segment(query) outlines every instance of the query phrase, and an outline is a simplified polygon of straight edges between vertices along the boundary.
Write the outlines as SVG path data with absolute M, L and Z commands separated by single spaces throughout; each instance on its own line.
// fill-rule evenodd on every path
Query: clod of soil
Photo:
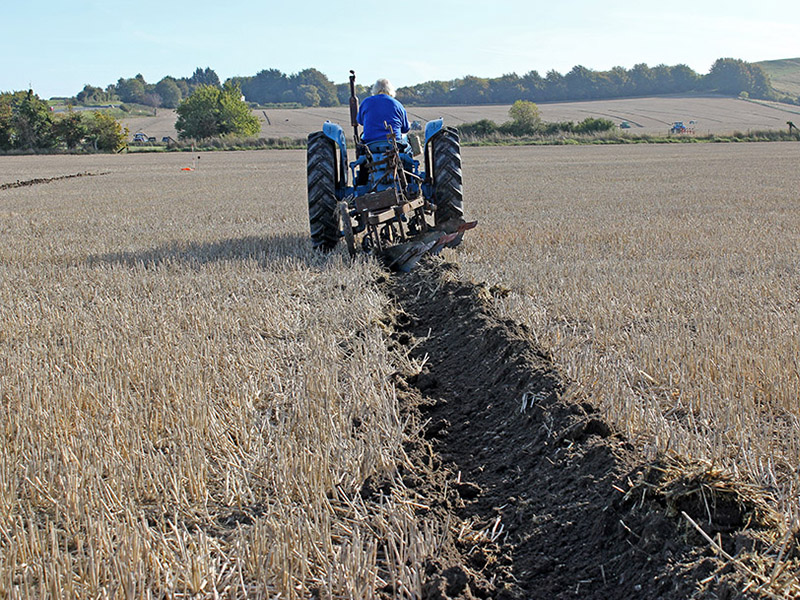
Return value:
M 691 529 L 679 511 L 686 510 L 698 523 L 712 521 L 708 531 L 726 536 L 723 541 L 753 539 L 742 517 L 741 503 L 720 502 L 717 506 L 701 506 L 690 493 L 680 494 L 646 478 L 654 471 L 619 433 L 598 415 L 590 403 L 571 403 L 562 398 L 563 382 L 546 354 L 537 347 L 526 327 L 496 317 L 490 305 L 491 292 L 483 286 L 461 284 L 447 272 L 456 267 L 430 259 L 410 274 L 397 276 L 383 284 L 399 306 L 393 329 L 409 339 L 410 356 L 425 364 L 423 371 L 398 377 L 397 384 L 403 409 L 417 427 L 406 449 L 414 464 L 414 490 L 427 500 L 418 518 L 435 520 L 447 532 L 440 555 L 427 565 L 422 597 L 429 599 L 476 598 L 633 598 L 748 597 L 737 590 L 733 569 L 717 559 L 711 546 Z

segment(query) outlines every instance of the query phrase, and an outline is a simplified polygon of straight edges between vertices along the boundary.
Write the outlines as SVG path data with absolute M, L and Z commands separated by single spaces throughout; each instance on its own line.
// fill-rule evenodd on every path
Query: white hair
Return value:
M 372 87 L 372 95 L 385 94 L 394 97 L 396 92 L 394 88 L 388 79 L 382 78 L 378 79 Z

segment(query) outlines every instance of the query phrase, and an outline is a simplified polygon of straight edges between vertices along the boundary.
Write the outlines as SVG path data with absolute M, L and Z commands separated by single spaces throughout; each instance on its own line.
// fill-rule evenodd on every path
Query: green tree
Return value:
M 319 100 L 318 106 L 337 106 L 339 102 L 335 85 L 322 73 L 316 69 L 310 68 L 301 71 L 289 78 L 289 84 L 295 91 L 296 98 L 302 103 L 308 106 L 305 101 L 314 101 L 315 97 L 313 93 L 309 93 L 308 88 L 303 87 L 301 91 L 301 86 L 313 86 L 316 90 Z
M 57 141 L 66 145 L 68 149 L 75 149 L 82 143 L 87 134 L 87 129 L 83 122 L 81 114 L 70 109 L 65 116 L 58 118 L 53 122 L 52 131 Z
M 76 95 L 77 102 L 85 104 L 109 103 L 113 98 L 113 94 L 99 87 L 96 87 L 86 84 L 81 92 Z
M 428 98 L 428 102 L 434 104 L 444 104 L 448 102 L 451 92 L 454 87 L 452 81 L 434 81 L 427 84 L 422 84 L 422 86 L 417 86 L 417 90 L 420 91 L 423 97 Z
M 490 97 L 490 87 L 488 79 L 468 75 L 463 79 L 457 82 L 455 94 L 457 95 L 455 101 L 461 104 L 479 104 L 486 103 Z
M 623 67 L 619 66 L 615 66 L 608 72 L 608 76 L 614 95 L 619 96 L 629 95 L 632 91 L 632 83 L 628 71 Z
M 740 59 L 722 58 L 716 61 L 704 79 L 704 83 L 708 89 L 726 94 L 737 95 L 743 91 L 748 93 L 751 97 L 762 98 L 769 98 L 775 95 L 768 77 L 761 66 L 746 62 Z
M 12 101 L 13 95 L 9 93 L 4 93 L 0 95 L 0 149 L 5 150 L 11 149 L 14 135 L 12 128 L 12 116 L 13 118 Z
M 526 96 L 526 91 L 519 76 L 515 73 L 503 74 L 500 78 L 490 80 L 489 89 L 489 93 L 493 102 L 506 104 Z
M 520 133 L 532 133 L 538 128 L 541 123 L 541 117 L 538 107 L 535 103 L 524 100 L 516 100 L 510 108 L 508 113 L 511 118 L 516 130 Z
M 672 93 L 676 91 L 672 70 L 670 67 L 662 63 L 653 67 L 651 71 L 653 78 L 655 92 L 660 94 L 667 93 Z
M 196 88 L 202 86 L 209 86 L 220 87 L 220 79 L 214 70 L 209 67 L 202 69 L 198 67 L 188 81 L 189 87 Z
M 138 77 L 128 79 L 120 78 L 115 86 L 117 94 L 122 102 L 129 103 L 144 103 L 146 92 L 145 83 L 141 75 L 136 76 Z
M 340 104 L 346 105 L 349 103 L 350 91 L 349 82 L 336 84 L 336 88 L 337 98 Z M 357 98 L 363 99 L 370 94 L 370 90 L 362 84 L 356 83 L 355 90 Z M 401 96 L 408 99 L 409 95 L 414 93 L 412 88 L 399 88 L 397 91 L 398 100 Z M 408 102 L 401 100 L 404 104 Z
M 548 100 L 560 100 L 566 98 L 566 85 L 564 77 L 562 74 L 555 70 L 549 70 L 546 75 L 543 84 L 543 99 Z
M 247 136 L 254 136 L 260 132 L 260 122 L 251 112 L 243 97 L 241 90 L 237 85 L 226 83 L 222 88 L 219 101 L 220 133 L 225 134 L 230 133 Z
M 188 82 L 186 78 L 176 79 L 176 84 L 180 91 L 181 95 L 181 99 L 185 99 L 190 95 L 191 91 L 189 87 Z
M 683 64 L 679 64 L 672 67 L 672 76 L 676 91 L 681 92 L 695 90 L 698 86 L 700 78 L 696 72 L 687 65 Z
M 181 92 L 175 80 L 171 77 L 166 76 L 155 85 L 155 93 L 161 98 L 161 105 L 167 108 L 176 108 L 179 104 L 182 98 Z
M 567 88 L 569 99 L 586 99 L 595 97 L 596 79 L 595 73 L 589 69 L 581 65 L 577 65 L 563 78 Z
M 16 136 L 15 147 L 27 149 L 44 148 L 51 147 L 53 143 L 52 134 L 52 122 L 50 108 L 48 104 L 30 90 L 23 94 L 16 107 L 12 107 L 12 128 Z
M 645 63 L 640 63 L 635 65 L 629 72 L 629 76 L 632 83 L 634 93 L 638 95 L 645 95 L 655 93 L 656 89 L 655 82 L 655 76 L 652 69 Z
M 297 87 L 296 95 L 299 101 L 303 106 L 312 107 L 320 106 L 321 100 L 318 88 L 313 85 L 302 84 Z
M 127 139 L 129 132 L 127 128 L 123 128 L 121 124 L 110 115 L 102 111 L 96 111 L 89 122 L 86 127 L 86 137 L 93 146 L 95 150 L 99 150 L 117 152 L 127 146 Z
M 201 139 L 215 136 L 220 134 L 219 125 L 219 99 L 220 93 L 219 89 L 213 86 L 200 86 L 186 99 L 177 107 L 178 118 L 175 125 L 180 137 Z
M 240 87 L 231 83 L 227 83 L 221 88 L 210 86 L 200 86 L 177 107 L 178 118 L 175 125 L 180 137 L 202 139 L 224 134 L 255 135 L 261 129 L 258 119 L 251 114 L 247 105 L 242 98 Z
M 242 78 L 241 87 L 243 93 L 248 101 L 260 104 L 275 103 L 281 102 L 281 96 L 288 88 L 289 83 L 287 76 L 277 69 L 269 69 L 258 72 L 254 77 Z
M 540 74 L 536 70 L 532 70 L 524 75 L 521 79 L 521 84 L 524 90 L 524 96 L 526 99 L 533 100 L 538 99 L 539 95 L 540 95 L 544 85 L 544 81 Z

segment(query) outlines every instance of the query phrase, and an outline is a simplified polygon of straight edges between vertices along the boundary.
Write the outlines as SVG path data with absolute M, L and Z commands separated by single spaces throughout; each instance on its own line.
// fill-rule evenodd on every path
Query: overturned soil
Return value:
M 440 553 L 426 565 L 423 597 L 428 599 L 467 598 L 757 598 L 743 591 L 746 578 L 730 561 L 720 560 L 714 547 L 696 530 L 689 517 L 732 556 L 754 548 L 761 518 L 756 506 L 722 486 L 703 485 L 702 478 L 663 463 L 646 463 L 634 447 L 599 415 L 590 402 L 569 402 L 563 396 L 564 383 L 547 355 L 538 348 L 526 328 L 493 314 L 491 296 L 505 291 L 460 282 L 452 274 L 456 266 L 430 259 L 410 274 L 394 276 L 383 283 L 398 306 L 390 323 L 394 345 L 425 365 L 419 373 L 397 375 L 401 405 L 413 428 L 406 450 L 415 466 L 402 471 L 403 483 L 420 497 L 418 518 L 435 522 L 446 533 Z M 363 493 L 371 496 L 379 486 L 369 481 Z M 380 590 L 385 597 L 394 597 L 395 589 Z
M 84 177 L 91 177 L 109 174 L 107 173 L 97 173 L 83 172 L 81 173 L 45 178 L 37 178 L 29 180 L 19 180 L 10 183 L 0 184 L 0 190 L 10 189 L 30 186 L 49 183 L 62 180 Z

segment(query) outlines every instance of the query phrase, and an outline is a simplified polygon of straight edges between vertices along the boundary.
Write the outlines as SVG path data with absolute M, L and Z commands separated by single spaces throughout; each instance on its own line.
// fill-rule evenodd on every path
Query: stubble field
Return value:
M 579 122 L 589 117 L 610 119 L 618 125 L 625 120 L 632 126 L 628 131 L 634 134 L 666 135 L 674 121 L 683 121 L 699 135 L 714 134 L 730 134 L 736 131 L 785 129 L 787 121 L 800 119 L 800 108 L 785 104 L 749 101 L 732 98 L 692 96 L 678 97 L 628 98 L 592 101 L 540 103 L 539 107 L 543 120 L 550 122 L 563 121 Z M 326 108 L 280 109 L 253 110 L 253 114 L 261 123 L 261 136 L 267 138 L 281 138 L 304 139 L 310 132 L 318 130 L 326 119 L 347 127 L 349 120 L 348 106 Z M 463 123 L 489 119 L 501 124 L 508 120 L 508 105 L 479 105 L 475 106 L 408 107 L 409 119 L 423 122 L 442 117 L 448 124 L 457 126 Z M 132 133 L 142 131 L 160 140 L 164 136 L 178 137 L 174 128 L 176 111 L 161 109 L 156 117 L 138 117 L 122 121 Z
M 443 499 L 422 494 L 411 475 L 449 462 L 435 453 L 445 428 L 457 429 L 456 409 L 439 430 L 402 405 L 407 394 L 403 380 L 423 391 L 428 359 L 401 346 L 424 344 L 425 332 L 399 338 L 386 321 L 397 321 L 423 295 L 439 288 L 386 288 L 386 276 L 374 261 L 314 255 L 307 240 L 304 152 L 204 153 L 195 172 L 187 156 L 6 157 L 0 160 L 0 185 L 81 173 L 90 174 L 0 190 L 0 597 L 467 597 L 495 589 L 521 598 L 519 588 L 500 585 L 502 546 L 493 560 L 474 561 L 474 548 L 510 542 L 506 504 L 494 509 L 498 520 L 467 519 L 461 470 L 448 470 Z M 643 460 L 674 455 L 692 463 L 714 464 L 767 502 L 786 535 L 764 550 L 756 588 L 790 595 L 800 460 L 800 147 L 797 144 L 463 149 L 467 216 L 480 220 L 461 248 L 445 256 L 459 267 L 448 280 L 466 286 L 487 281 L 487 310 L 527 326 L 529 337 L 552 367 L 560 396 L 586 411 L 596 410 Z M 607 581 L 606 569 L 581 578 L 555 596 L 570 595 L 575 583 L 599 598 L 635 589 Z M 456 585 L 442 558 L 450 537 L 463 546 L 469 588 Z M 462 496 L 450 518 L 431 518 L 447 505 L 447 485 Z M 504 382 L 489 356 L 473 370 Z M 508 567 L 516 581 L 549 571 Z M 515 390 L 512 423 L 529 394 Z M 541 482 L 521 476 L 532 496 L 542 496 Z M 522 358 L 498 349 L 500 365 Z M 423 470 L 417 446 L 431 449 Z M 480 387 L 463 391 L 481 404 Z

